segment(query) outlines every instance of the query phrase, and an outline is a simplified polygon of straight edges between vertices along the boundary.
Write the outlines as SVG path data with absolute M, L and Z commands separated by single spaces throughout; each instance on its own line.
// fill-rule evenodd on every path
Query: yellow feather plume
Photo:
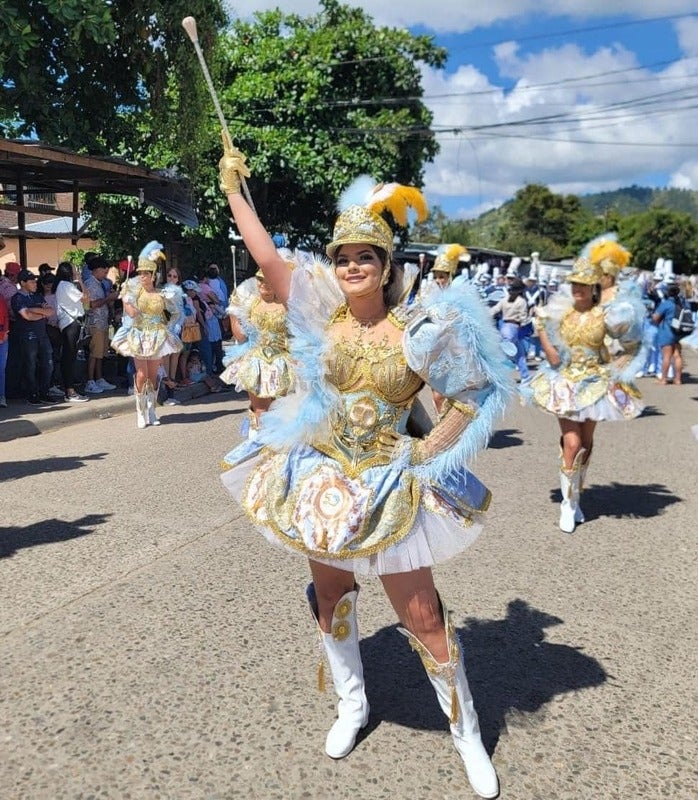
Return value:
M 592 263 L 601 265 L 603 261 L 609 261 L 616 265 L 622 270 L 629 262 L 631 257 L 631 253 L 616 241 L 608 240 L 604 240 L 593 246 L 590 250 L 589 257 Z
M 418 221 L 422 222 L 426 219 L 428 212 L 427 203 L 420 190 L 414 187 L 402 185 L 397 183 L 377 184 L 366 205 L 372 212 L 379 213 L 388 210 L 396 223 L 405 228 L 408 224 L 408 212 L 410 208 L 415 211 Z
M 460 257 L 464 255 L 468 252 L 466 247 L 460 244 L 451 244 L 446 247 L 444 251 L 445 257 L 450 261 L 457 261 Z

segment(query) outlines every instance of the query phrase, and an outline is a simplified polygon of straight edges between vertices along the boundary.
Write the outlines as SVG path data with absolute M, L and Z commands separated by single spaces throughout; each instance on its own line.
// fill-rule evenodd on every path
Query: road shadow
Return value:
M 101 460 L 106 457 L 108 453 L 96 453 L 85 456 L 76 456 L 56 457 L 18 462 L 10 462 L 0 463 L 0 482 L 4 481 L 17 480 L 30 476 L 34 476 L 43 473 L 52 473 L 75 470 L 85 466 L 87 462 Z
M 246 409 L 222 408 L 216 411 L 203 411 L 191 413 L 171 413 L 164 415 L 158 417 L 163 425 L 182 424 L 188 424 L 207 421 L 227 416 L 235 416 L 246 412 Z
M 664 416 L 664 412 L 660 410 L 655 406 L 651 405 L 644 406 L 644 408 L 639 418 L 649 417 Z
M 84 536 L 94 532 L 97 527 L 105 523 L 112 514 L 91 514 L 71 522 L 62 520 L 54 519 L 45 520 L 25 527 L 0 527 L 0 558 L 10 557 L 20 549 L 70 540 Z
M 592 485 L 584 488 L 582 496 L 582 506 L 587 522 L 601 517 L 624 518 L 651 518 L 662 514 L 667 507 L 684 500 L 673 493 L 664 485 L 660 484 L 635 485 L 614 482 L 609 485 Z M 562 498 L 559 489 L 550 491 L 551 502 L 560 503 Z
M 525 601 L 518 598 L 508 604 L 506 618 L 499 620 L 466 619 L 464 625 L 456 629 L 463 647 L 469 682 L 479 717 L 483 741 L 491 754 L 507 724 L 507 715 L 536 713 L 558 695 L 600 685 L 609 677 L 598 661 L 582 652 L 579 647 L 545 642 L 545 628 L 564 623 L 561 619 L 534 608 Z M 406 639 L 392 626 L 360 641 L 371 717 L 362 737 L 368 736 L 383 720 L 419 730 L 448 730 L 448 726 L 418 656 L 412 652 Z
M 521 434 L 520 430 L 516 429 L 503 429 L 495 431 L 488 444 L 488 448 L 493 449 L 503 449 L 510 447 L 519 446 L 523 444 L 523 439 L 515 434 Z

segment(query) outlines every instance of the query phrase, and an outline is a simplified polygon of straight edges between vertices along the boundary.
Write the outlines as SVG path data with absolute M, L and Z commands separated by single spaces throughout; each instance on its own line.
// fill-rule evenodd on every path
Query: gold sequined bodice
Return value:
M 327 362 L 327 379 L 342 393 L 366 390 L 377 395 L 387 403 L 404 406 L 410 402 L 420 389 L 423 383 L 420 377 L 408 367 L 401 343 L 392 345 L 385 341 L 377 342 L 345 339 L 336 342 Z M 342 316 L 336 316 L 334 321 L 341 321 Z
M 142 290 L 138 293 L 136 304 L 139 311 L 144 314 L 155 316 L 163 314 L 165 306 L 165 300 L 159 292 L 149 292 Z
M 328 381 L 340 391 L 342 403 L 330 420 L 331 430 L 330 437 L 314 443 L 316 448 L 339 461 L 349 475 L 354 475 L 373 466 L 388 463 L 391 455 L 379 446 L 383 440 L 401 431 L 414 398 L 424 382 L 407 364 L 401 343 L 390 344 L 386 337 L 377 341 L 358 337 L 351 339 L 336 337 L 326 363 Z M 339 310 L 329 325 L 343 322 L 346 318 Z M 399 328 L 399 322 L 390 315 L 389 320 Z
M 251 307 L 249 315 L 251 324 L 260 331 L 261 340 L 263 344 L 273 344 L 283 349 L 287 349 L 287 335 L 286 310 L 282 307 L 271 307 L 261 301 L 261 298 L 256 298 Z
M 570 350 L 572 364 L 590 368 L 597 367 L 600 362 L 605 362 L 609 359 L 604 342 L 606 331 L 604 312 L 602 308 L 598 305 L 585 312 L 581 312 L 571 309 L 562 319 L 560 329 L 560 335 Z

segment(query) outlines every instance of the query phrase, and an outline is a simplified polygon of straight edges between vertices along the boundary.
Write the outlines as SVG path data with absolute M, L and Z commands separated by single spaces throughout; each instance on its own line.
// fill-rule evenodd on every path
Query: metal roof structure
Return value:
M 170 171 L 153 170 L 118 159 L 78 154 L 64 148 L 46 145 L 35 140 L 10 140 L 0 138 L 0 183 L 6 188 L 11 185 L 13 202 L 0 202 L 0 209 L 17 213 L 17 228 L 0 227 L 0 234 L 11 235 L 19 238 L 21 254 L 26 262 L 26 239 L 50 236 L 76 240 L 81 236 L 79 200 L 80 193 L 129 195 L 155 207 L 174 220 L 190 227 L 197 227 L 198 221 L 193 207 L 187 182 Z M 73 211 L 62 211 L 29 205 L 27 198 L 42 193 L 70 193 L 73 197 Z M 47 232 L 32 230 L 26 219 L 31 215 L 35 215 L 70 218 L 72 223 L 68 232 Z

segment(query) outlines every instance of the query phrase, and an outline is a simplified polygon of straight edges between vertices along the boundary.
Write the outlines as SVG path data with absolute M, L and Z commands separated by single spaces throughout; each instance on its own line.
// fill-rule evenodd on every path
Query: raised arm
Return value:
M 224 135 L 224 155 L 219 163 L 221 189 L 226 194 L 231 212 L 246 246 L 252 257 L 260 268 L 279 301 L 286 304 L 289 296 L 291 272 L 288 265 L 279 255 L 271 238 L 256 214 L 241 194 L 241 174 L 247 178 L 250 174 L 245 162 L 245 156 L 227 142 Z

